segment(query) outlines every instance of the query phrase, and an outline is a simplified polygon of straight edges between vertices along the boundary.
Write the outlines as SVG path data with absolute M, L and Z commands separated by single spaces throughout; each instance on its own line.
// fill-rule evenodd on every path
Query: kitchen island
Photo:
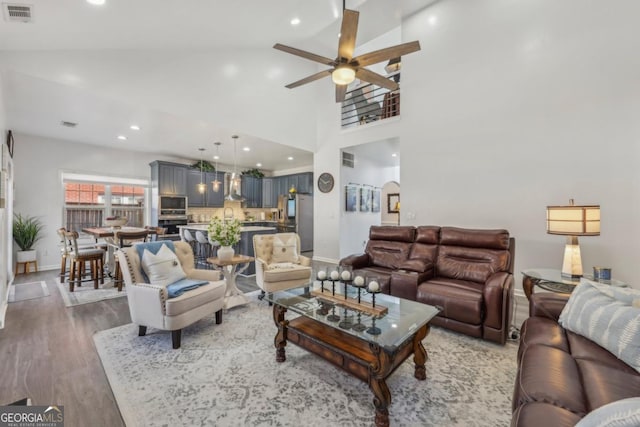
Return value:
M 253 236 L 257 234 L 272 234 L 277 232 L 276 227 L 274 226 L 249 226 L 245 225 L 240 228 L 241 236 L 240 242 L 234 246 L 235 254 L 245 255 L 250 257 L 254 257 Z M 190 230 L 194 235 L 196 231 L 200 231 L 207 235 L 208 233 L 208 224 L 198 223 L 177 226 L 180 231 L 180 237 L 182 241 L 185 241 L 183 234 L 183 230 L 186 229 Z M 255 274 L 255 263 L 251 262 L 247 268 L 239 275 L 246 276 L 250 276 Z

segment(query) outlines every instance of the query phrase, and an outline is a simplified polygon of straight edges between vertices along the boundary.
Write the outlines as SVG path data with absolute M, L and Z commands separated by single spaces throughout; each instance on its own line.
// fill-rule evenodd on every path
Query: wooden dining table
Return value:
M 115 229 L 112 227 L 87 227 L 82 229 L 83 232 L 92 235 L 96 239 L 110 237 L 114 237 L 116 231 L 139 232 L 147 230 L 150 235 L 156 234 L 156 229 L 146 229 L 142 227 L 125 227 L 127 226 Z

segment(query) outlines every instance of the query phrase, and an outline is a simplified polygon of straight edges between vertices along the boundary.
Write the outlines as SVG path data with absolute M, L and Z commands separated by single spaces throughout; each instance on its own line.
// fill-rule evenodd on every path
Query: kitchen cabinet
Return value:
M 209 172 L 205 174 L 205 183 L 207 184 L 207 188 L 206 207 L 224 207 L 224 182 L 225 172 L 221 171 L 217 171 L 215 172 Z M 221 183 L 218 192 L 213 191 L 213 186 L 212 181 L 217 180 Z
M 151 162 L 151 170 L 152 186 L 157 187 L 159 195 L 174 195 L 187 196 L 187 165 L 158 161 Z
M 206 183 L 204 173 L 201 174 L 200 170 L 192 169 L 187 170 L 187 187 L 188 207 L 206 207 L 206 191 L 203 193 L 201 193 L 197 190 L 202 178 L 202 182 Z
M 262 178 L 262 208 L 273 208 L 277 207 L 277 197 L 274 198 L 273 182 L 273 178 Z
M 187 187 L 188 203 L 189 207 L 223 207 L 224 203 L 224 172 L 206 172 L 202 173 L 196 169 L 189 169 L 187 172 Z M 213 181 L 217 178 L 221 183 L 218 193 L 213 190 L 212 180 Z M 205 194 L 198 191 L 198 185 L 202 181 L 206 186 Z
M 313 193 L 314 187 L 313 177 L 313 173 L 310 172 L 298 174 L 297 187 L 297 193 Z
M 242 176 L 242 194 L 245 199 L 245 207 L 250 208 L 258 208 L 262 207 L 262 179 L 249 176 Z

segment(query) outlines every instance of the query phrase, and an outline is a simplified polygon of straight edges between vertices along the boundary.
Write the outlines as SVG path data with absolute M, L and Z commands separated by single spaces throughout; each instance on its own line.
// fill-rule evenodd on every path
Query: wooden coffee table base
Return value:
M 420 328 L 400 346 L 392 351 L 383 348 L 374 343 L 370 343 L 304 316 L 298 317 L 290 321 L 284 319 L 287 308 L 274 304 L 273 317 L 278 330 L 274 341 L 276 349 L 276 362 L 282 362 L 286 360 L 285 348 L 288 341 L 319 356 L 368 384 L 374 395 L 375 417 L 375 424 L 379 427 L 389 426 L 389 415 L 388 408 L 391 402 L 391 395 L 385 380 L 412 354 L 414 355 L 415 371 L 414 376 L 419 380 L 426 380 L 425 363 L 428 355 L 421 342 L 429 332 L 429 323 Z

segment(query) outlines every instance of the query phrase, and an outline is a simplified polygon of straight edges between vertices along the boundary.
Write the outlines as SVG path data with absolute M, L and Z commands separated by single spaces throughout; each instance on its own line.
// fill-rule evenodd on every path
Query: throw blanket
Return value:
M 168 298 L 173 298 L 182 295 L 184 292 L 195 289 L 201 286 L 208 284 L 210 282 L 206 281 L 189 279 L 183 279 L 171 284 L 166 287 L 168 294 Z
M 149 250 L 152 254 L 157 254 L 160 249 L 165 244 L 171 251 L 175 253 L 175 249 L 174 245 L 172 241 L 157 241 L 155 242 L 148 242 L 135 244 L 134 246 L 136 249 L 140 260 L 142 260 L 143 254 L 145 249 Z M 149 283 L 149 278 L 141 267 L 141 272 L 144 279 L 146 283 Z

